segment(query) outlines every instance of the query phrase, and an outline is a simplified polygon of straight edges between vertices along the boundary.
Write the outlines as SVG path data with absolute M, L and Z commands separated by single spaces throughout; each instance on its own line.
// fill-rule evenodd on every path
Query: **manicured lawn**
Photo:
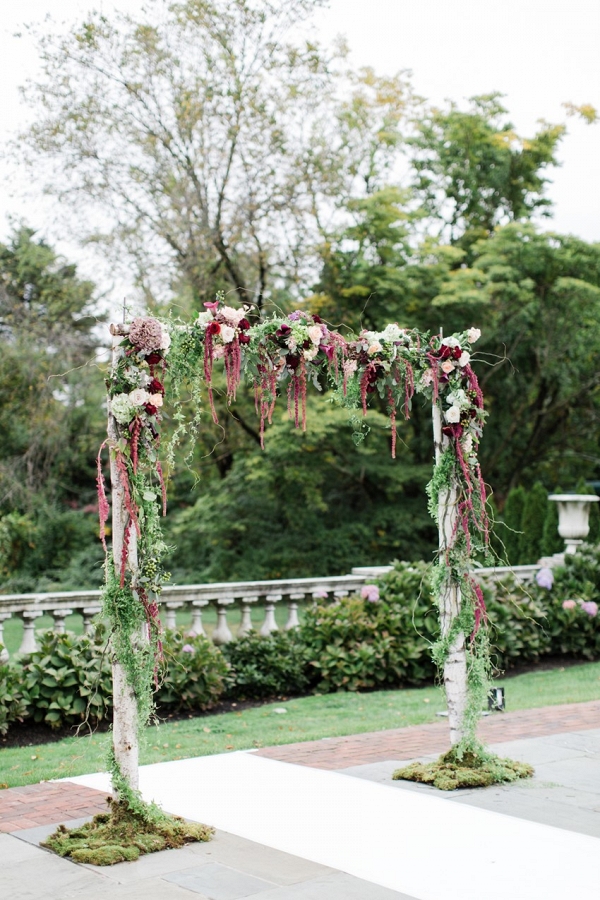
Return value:
M 419 724 L 436 720 L 436 711 L 445 708 L 441 688 L 430 687 L 358 694 L 342 693 L 302 698 L 219 715 L 207 715 L 148 727 L 141 755 L 142 764 L 272 745 L 283 744 Z M 55 778 L 67 777 L 103 770 L 111 735 L 105 733 L 69 738 L 50 744 L 0 750 L 0 782 L 12 787 Z M 570 667 L 536 671 L 498 680 L 506 689 L 507 709 L 519 709 L 600 699 L 600 663 L 589 663 Z

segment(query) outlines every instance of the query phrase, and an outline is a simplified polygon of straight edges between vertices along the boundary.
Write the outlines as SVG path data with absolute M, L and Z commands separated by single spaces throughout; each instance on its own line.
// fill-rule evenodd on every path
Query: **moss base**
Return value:
M 77 862 L 103 866 L 136 859 L 141 855 L 167 849 L 179 848 L 190 842 L 210 840 L 214 830 L 206 825 L 187 822 L 181 818 L 162 815 L 149 822 L 123 805 L 109 798 L 110 812 L 96 815 L 92 821 L 76 829 L 68 830 L 62 825 L 40 845 L 64 857 L 69 857 Z
M 454 790 L 460 788 L 484 787 L 491 785 L 511 782 L 533 776 L 534 770 L 530 765 L 499 757 L 487 752 L 478 753 L 464 752 L 461 756 L 454 747 L 435 762 L 426 764 L 414 763 L 395 771 L 392 776 L 393 780 L 408 780 L 432 785 L 441 790 Z

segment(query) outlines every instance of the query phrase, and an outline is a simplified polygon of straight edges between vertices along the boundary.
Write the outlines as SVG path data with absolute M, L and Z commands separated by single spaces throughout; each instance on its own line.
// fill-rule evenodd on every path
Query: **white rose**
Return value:
M 161 341 L 160 345 L 158 349 L 166 351 L 170 348 L 171 342 L 171 337 L 169 333 L 163 330 L 162 335 Z
M 467 333 L 467 339 L 471 344 L 477 341 L 481 335 L 481 330 L 477 328 L 470 328 Z
M 144 405 L 150 401 L 150 394 L 146 391 L 140 388 L 133 390 L 129 395 L 129 400 L 132 406 L 140 406 Z
M 460 422 L 461 412 L 460 408 L 457 406 L 452 406 L 445 412 L 445 417 L 446 421 L 450 424 L 455 424 Z
M 395 324 L 389 324 L 385 329 L 382 334 L 383 338 L 388 341 L 398 341 L 402 335 L 402 331 L 398 325 L 394 323 Z
M 307 329 L 310 340 L 316 345 L 318 346 L 322 340 L 323 334 L 321 326 L 322 325 L 316 324 Z
M 222 324 L 220 334 L 223 343 L 229 343 L 234 340 L 235 334 L 235 328 Z
M 163 396 L 159 393 L 150 395 L 149 399 L 149 403 L 158 408 L 163 407 Z
M 446 398 L 448 403 L 451 405 L 456 405 L 461 408 L 466 408 L 469 404 L 468 399 L 464 390 L 460 389 L 456 389 L 448 394 Z
M 465 366 L 469 363 L 471 356 L 469 352 L 465 351 L 463 351 L 458 361 L 460 367 L 464 367 Z
M 211 311 L 207 310 L 202 312 L 199 312 L 197 322 L 198 320 L 199 324 L 204 326 L 208 324 L 214 318 Z
M 378 352 L 382 351 L 382 345 L 378 342 L 380 341 L 375 341 L 368 347 L 368 351 L 367 351 L 369 355 L 373 355 Z
M 454 348 L 460 346 L 460 342 L 454 337 L 444 338 L 441 342 L 443 346 L 446 346 L 450 348 Z
M 314 347 L 303 351 L 303 355 L 306 360 L 309 361 L 313 360 L 316 356 L 318 352 L 318 347 Z

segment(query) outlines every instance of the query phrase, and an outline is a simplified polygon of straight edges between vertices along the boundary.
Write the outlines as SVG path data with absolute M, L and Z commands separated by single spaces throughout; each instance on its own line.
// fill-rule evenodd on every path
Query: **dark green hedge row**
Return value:
M 347 598 L 333 604 L 307 608 L 302 625 L 292 632 L 278 632 L 267 638 L 253 633 L 220 649 L 204 638 L 167 631 L 164 641 L 164 664 L 157 696 L 158 712 L 208 710 L 222 699 L 267 699 L 272 697 L 341 690 L 364 690 L 424 684 L 436 677 L 429 649 L 438 636 L 437 614 L 429 589 L 429 567 L 423 563 L 400 563 L 363 597 Z M 500 671 L 553 656 L 590 660 L 600 658 L 600 630 L 597 604 L 600 600 L 600 549 L 586 547 L 561 568 L 541 579 L 544 585 L 521 587 L 511 577 L 484 590 L 490 623 L 493 662 Z M 0 733 L 4 734 L 12 721 L 34 720 L 56 728 L 88 721 L 92 725 L 110 716 L 112 702 L 110 668 L 103 634 L 93 638 L 46 632 L 37 652 L 0 668 Z

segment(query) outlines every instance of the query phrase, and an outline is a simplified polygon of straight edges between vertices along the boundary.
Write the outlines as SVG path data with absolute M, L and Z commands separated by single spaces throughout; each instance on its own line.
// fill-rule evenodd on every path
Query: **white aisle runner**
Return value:
M 595 900 L 600 897 L 600 839 L 512 817 L 333 772 L 288 764 L 242 752 L 143 766 L 139 776 L 144 799 L 157 801 L 165 810 L 291 854 L 314 861 L 422 900 Z M 109 789 L 108 775 L 96 774 L 69 779 L 77 783 L 104 790 Z

